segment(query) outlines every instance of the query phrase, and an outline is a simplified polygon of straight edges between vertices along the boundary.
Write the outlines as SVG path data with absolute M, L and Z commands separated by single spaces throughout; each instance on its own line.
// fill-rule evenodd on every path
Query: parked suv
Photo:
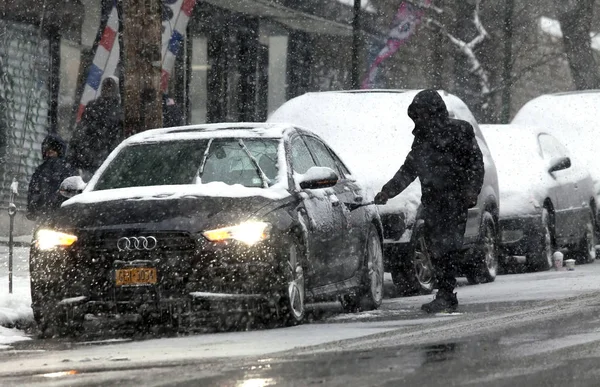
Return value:
M 583 165 L 589 172 L 593 180 L 596 199 L 590 204 L 592 209 L 596 214 L 595 222 L 596 232 L 596 239 L 600 241 L 600 208 L 597 203 L 600 198 L 600 159 L 598 155 L 598 117 L 597 113 L 600 108 L 600 90 L 583 90 L 543 95 L 533 99 L 525 104 L 517 113 L 511 123 L 519 125 L 532 125 L 555 136 L 558 140 L 568 148 L 571 153 L 577 154 Z
M 87 315 L 95 319 L 130 318 L 143 321 L 164 320 L 184 326 L 229 313 L 245 313 L 258 310 L 264 315 L 289 323 L 299 323 L 305 315 L 305 302 L 340 298 L 346 311 L 377 308 L 382 301 L 383 287 L 382 228 L 376 207 L 364 201 L 363 188 L 351 178 L 349 170 L 317 135 L 286 125 L 251 124 L 217 124 L 146 131 L 127 139 L 110 155 L 83 190 L 62 205 L 55 218 L 36 231 L 30 255 L 32 305 L 35 319 L 42 329 L 82 325 Z M 72 196 L 84 187 L 79 176 L 64 181 L 60 190 Z
M 269 122 L 289 122 L 308 128 L 318 134 L 335 148 L 354 172 L 353 178 L 370 189 L 369 196 L 379 191 L 383 184 L 389 180 L 399 168 L 410 150 L 413 139 L 412 131 L 414 124 L 407 114 L 407 110 L 418 90 L 405 91 L 397 90 L 370 90 L 309 93 L 288 101 L 271 115 Z M 420 196 L 420 184 L 418 179 L 401 194 L 379 208 L 384 230 L 384 256 L 386 270 L 392 274 L 394 282 L 404 294 L 426 293 L 432 291 L 435 284 L 429 255 L 423 236 L 423 221 L 419 218 Z M 499 199 L 496 169 L 485 140 L 474 117 L 464 102 L 457 97 L 442 91 L 442 96 L 452 117 L 471 122 L 484 157 L 485 167 L 485 179 L 476 207 L 470 209 L 465 235 L 465 248 L 468 252 L 460 268 L 471 283 L 494 281 L 498 266 L 497 258 Z

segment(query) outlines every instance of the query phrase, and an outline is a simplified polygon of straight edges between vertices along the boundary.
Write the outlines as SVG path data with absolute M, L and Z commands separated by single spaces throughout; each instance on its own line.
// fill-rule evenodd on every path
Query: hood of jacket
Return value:
M 427 89 L 418 93 L 414 98 L 408 109 L 408 115 L 415 123 L 415 127 L 413 131 L 413 135 L 418 138 L 427 138 L 439 130 L 443 130 L 449 119 L 449 114 L 445 103 L 439 93 L 435 90 L 431 89 Z
M 42 153 L 42 157 L 45 161 L 47 159 L 46 155 L 46 151 L 51 150 L 55 150 L 58 154 L 58 158 L 65 158 L 67 148 L 66 144 L 59 135 L 55 134 L 50 134 L 43 140 L 41 149 Z

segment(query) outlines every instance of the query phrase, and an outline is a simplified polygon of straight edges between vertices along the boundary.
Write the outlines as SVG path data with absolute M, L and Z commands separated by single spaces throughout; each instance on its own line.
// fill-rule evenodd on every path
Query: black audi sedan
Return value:
M 284 124 L 219 124 L 151 130 L 133 136 L 121 143 L 86 185 L 78 176 L 65 179 L 60 192 L 69 197 L 52 220 L 37 229 L 31 246 L 30 261 L 32 305 L 36 321 L 41 329 L 81 328 L 86 320 L 103 319 L 166 321 L 181 326 L 203 321 L 213 315 L 234 312 L 261 311 L 272 321 L 299 323 L 305 315 L 305 303 L 339 298 L 345 310 L 373 309 L 381 305 L 383 289 L 382 230 L 378 213 L 345 165 L 320 138 L 308 131 Z

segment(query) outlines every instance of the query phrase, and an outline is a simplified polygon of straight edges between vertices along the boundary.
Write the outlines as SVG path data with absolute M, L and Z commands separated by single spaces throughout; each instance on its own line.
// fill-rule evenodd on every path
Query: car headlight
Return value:
M 41 250 L 51 250 L 60 247 L 69 247 L 77 241 L 77 236 L 65 233 L 52 230 L 43 229 L 36 232 L 35 243 L 37 248 Z
M 239 225 L 212 230 L 204 231 L 203 233 L 204 237 L 213 242 L 217 242 L 229 240 L 236 240 L 244 243 L 248 245 L 253 245 L 260 241 L 267 239 L 269 235 L 270 223 L 250 221 L 252 222 L 246 222 Z

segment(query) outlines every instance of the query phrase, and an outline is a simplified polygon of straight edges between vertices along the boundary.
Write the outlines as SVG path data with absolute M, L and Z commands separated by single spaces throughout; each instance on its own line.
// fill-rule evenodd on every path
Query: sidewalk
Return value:
M 32 321 L 33 317 L 31 305 L 29 270 L 29 264 L 28 259 L 29 251 L 29 247 L 15 247 L 13 254 L 13 293 L 9 295 L 8 274 L 8 247 L 4 245 L 0 245 L 0 326 L 11 327 L 26 324 Z M 0 345 L 1 343 L 1 335 L 0 336 Z

